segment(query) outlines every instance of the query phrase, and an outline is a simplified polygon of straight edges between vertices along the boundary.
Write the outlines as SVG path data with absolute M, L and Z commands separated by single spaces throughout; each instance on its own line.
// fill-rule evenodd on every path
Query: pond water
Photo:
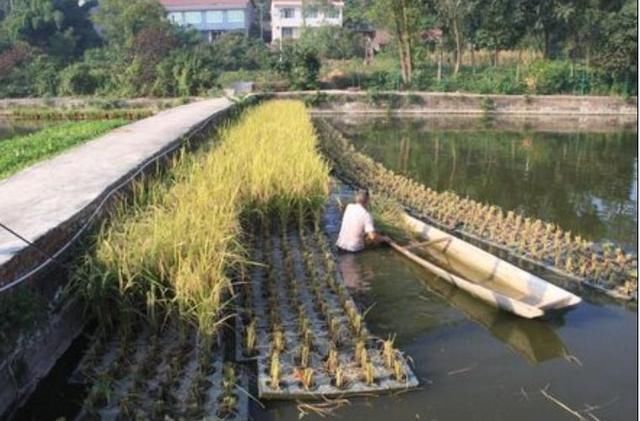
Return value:
M 524 214 L 555 223 L 592 241 L 611 241 L 629 250 L 637 249 L 637 175 L 638 163 L 637 134 L 635 127 L 605 126 L 606 130 L 582 129 L 580 123 L 549 126 L 511 126 L 506 129 L 497 128 L 481 119 L 448 119 L 449 124 L 442 124 L 443 119 L 407 118 L 357 118 L 347 119 L 336 117 L 329 120 L 344 132 L 357 148 L 396 172 L 404 174 L 438 191 L 450 190 L 478 201 L 497 205 L 506 210 L 518 210 Z
M 362 420 L 569 420 L 577 418 L 553 402 L 553 397 L 589 419 L 616 420 L 633 420 L 637 413 L 637 310 L 583 290 L 574 290 L 585 300 L 576 308 L 538 320 L 521 319 L 486 305 L 408 261 L 389 249 L 374 249 L 355 255 L 341 256 L 340 268 L 359 305 L 370 310 L 367 315 L 367 326 L 379 337 L 397 334 L 396 344 L 414 360 L 416 374 L 422 381 L 421 389 L 399 395 L 353 399 L 350 405 L 336 410 L 337 419 Z M 299 416 L 296 404 L 270 402 L 264 411 L 257 411 L 257 420 L 294 420 Z M 328 230 L 334 239 L 337 235 L 339 215 L 334 214 L 327 217 Z M 594 419 L 584 411 L 591 407 Z
M 17 120 L 0 117 L 0 142 L 9 138 L 34 132 L 46 127 L 52 123 L 44 121 Z
M 574 420 L 578 418 L 559 406 L 554 399 L 581 413 L 586 419 L 635 420 L 638 408 L 637 355 L 637 309 L 573 287 L 584 301 L 576 308 L 538 320 L 523 320 L 484 304 L 385 248 L 340 257 L 339 266 L 361 308 L 370 308 L 366 318 L 369 329 L 380 338 L 396 335 L 396 345 L 413 359 L 421 389 L 396 395 L 357 398 L 335 412 L 337 419 L 358 420 Z M 610 239 L 635 248 L 637 196 L 637 149 L 634 132 L 626 130 L 603 133 L 546 132 L 529 130 L 501 131 L 489 129 L 463 131 L 446 128 L 425 132 L 421 120 L 380 120 L 337 124 L 354 139 L 356 145 L 387 165 L 438 189 L 450 188 L 473 197 L 560 223 L 564 227 L 599 240 Z M 16 419 L 52 419 L 63 415 L 72 420 L 86 391 L 71 390 L 63 373 L 51 375 L 59 382 L 41 384 L 43 400 L 37 417 L 32 411 L 36 404 Z M 252 403 L 252 419 L 260 420 L 294 421 L 300 419 L 296 402 L 267 401 L 264 409 Z M 341 217 L 334 207 L 326 216 L 326 228 L 335 240 Z M 352 193 L 344 187 L 342 201 L 348 200 Z M 71 350 L 69 359 L 77 362 L 77 351 Z M 72 408 L 61 407 L 59 400 L 72 404 Z M 546 277 L 555 283 L 562 280 Z M 303 419 L 320 419 L 313 415 Z

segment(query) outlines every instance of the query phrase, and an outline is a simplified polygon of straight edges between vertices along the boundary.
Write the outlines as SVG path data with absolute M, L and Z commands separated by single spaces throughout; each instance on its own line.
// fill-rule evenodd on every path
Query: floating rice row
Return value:
M 451 227 L 460 222 L 464 224 L 462 230 L 467 234 L 509 251 L 512 255 L 532 261 L 566 275 L 604 289 L 610 294 L 623 298 L 637 297 L 637 256 L 627 254 L 621 249 L 606 245 L 600 247 L 553 224 L 524 216 L 513 211 L 505 211 L 498 207 L 461 197 L 451 192 L 437 192 L 404 176 L 396 174 L 364 154 L 357 152 L 351 143 L 326 121 L 321 120 L 316 123 L 323 136 L 322 149 L 333 162 L 336 170 L 351 182 L 369 187 L 399 201 L 428 219 L 446 227 Z
M 197 343 L 197 333 L 193 327 L 178 323 L 158 333 L 154 333 L 140 326 L 132 330 L 122 330 L 110 336 L 100 333 L 96 336 L 80 364 L 77 372 L 74 376 L 76 381 L 92 385 L 83 403 L 78 419 L 198 419 L 209 417 L 228 420 L 246 419 L 248 414 L 247 378 L 235 363 L 223 361 L 223 353 L 218 344 Z
M 296 226 L 284 223 L 273 224 L 267 218 L 254 234 L 254 258 L 264 266 L 258 266 L 251 275 L 252 282 L 242 283 L 241 331 L 242 335 L 241 358 L 256 358 L 258 365 L 258 388 L 260 397 L 279 399 L 343 395 L 366 392 L 377 392 L 415 387 L 418 383 L 401 352 L 395 348 L 393 339 L 381 340 L 370 335 L 365 326 L 363 316 L 339 277 L 332 251 L 317 222 L 313 230 L 301 219 Z

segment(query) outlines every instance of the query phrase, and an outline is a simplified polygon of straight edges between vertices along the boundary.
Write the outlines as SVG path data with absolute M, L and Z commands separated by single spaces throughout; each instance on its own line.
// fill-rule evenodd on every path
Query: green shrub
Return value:
M 402 78 L 399 71 L 376 71 L 369 75 L 362 75 L 362 87 L 367 89 L 380 90 L 396 90 L 400 89 L 402 82 Z
M 57 94 L 58 76 L 58 61 L 51 57 L 43 54 L 32 55 L 32 54 L 16 57 L 15 48 L 13 48 L 0 55 L 0 97 L 50 96 Z
M 340 27 L 307 27 L 302 33 L 299 43 L 314 48 L 322 59 L 335 59 L 344 60 L 354 58 L 360 58 L 364 56 L 364 41 L 361 35 L 353 31 Z
M 211 53 L 215 60 L 215 68 L 227 71 L 246 70 L 255 70 L 267 68 L 270 62 L 269 51 L 264 43 L 254 38 L 251 38 L 239 33 L 227 33 L 217 38 L 210 47 Z
M 461 72 L 456 81 L 459 90 L 469 92 L 484 94 L 519 94 L 524 92 L 524 87 L 520 81 L 516 80 L 516 69 L 511 67 L 504 68 L 488 67 L 475 73 L 467 72 Z
M 158 65 L 157 70 L 157 77 L 151 90 L 152 94 L 158 96 L 188 96 L 205 94 L 212 89 L 217 87 L 217 79 L 212 61 L 214 59 L 208 54 L 206 46 L 200 46 L 190 51 L 175 51 Z
M 3 353 L 11 349 L 12 341 L 27 330 L 33 327 L 38 320 L 41 319 L 45 312 L 46 304 L 41 296 L 33 290 L 21 287 L 14 291 L 3 294 L 0 298 L 0 353 Z
M 419 68 L 414 71 L 412 79 L 411 88 L 417 90 L 427 90 L 433 85 L 434 81 L 434 76 L 430 70 L 425 68 Z
M 217 78 L 217 84 L 223 87 L 227 87 L 236 82 L 244 82 L 251 81 L 257 83 L 264 83 L 271 82 L 279 78 L 273 71 L 265 70 L 254 70 L 250 71 L 246 70 L 239 70 L 237 71 L 225 71 Z
M 305 105 L 309 107 L 321 107 L 327 104 L 330 100 L 328 95 L 324 92 L 316 91 L 316 93 L 310 96 L 305 97 L 304 100 Z
M 534 94 L 556 94 L 573 92 L 574 86 L 574 81 L 571 72 L 570 63 L 563 61 L 539 60 L 530 64 L 525 71 L 525 82 L 528 92 Z
M 318 86 L 318 79 L 321 63 L 316 51 L 314 48 L 298 43 L 288 43 L 283 46 L 279 59 L 275 62 L 274 67 L 277 71 L 285 76 L 289 80 L 290 88 L 295 90 L 316 89 Z
M 99 81 L 92 73 L 90 66 L 82 62 L 73 64 L 65 68 L 60 74 L 60 94 L 65 95 L 89 95 L 95 93 L 99 85 Z
M 57 94 L 60 81 L 59 68 L 49 56 L 41 55 L 36 57 L 33 61 L 26 66 L 26 71 L 30 76 L 29 78 L 32 82 L 32 86 L 31 93 L 38 96 L 53 96 Z

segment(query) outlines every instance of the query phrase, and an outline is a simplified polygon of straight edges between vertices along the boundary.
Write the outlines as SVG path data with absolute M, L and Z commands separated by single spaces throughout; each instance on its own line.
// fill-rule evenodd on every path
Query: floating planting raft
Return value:
M 603 291 L 609 295 L 624 299 L 637 299 L 637 256 L 626 254 L 622 249 L 606 244 L 600 247 L 553 224 L 520 215 L 513 211 L 506 212 L 500 208 L 461 197 L 451 192 L 436 192 L 421 184 L 387 169 L 381 164 L 356 150 L 341 133 L 324 120 L 317 120 L 316 124 L 322 135 L 321 149 L 333 162 L 334 168 L 342 178 L 357 185 L 365 185 L 398 201 L 422 218 L 440 227 L 451 227 L 460 222 L 464 223 L 461 231 L 464 236 L 500 250 L 517 259 L 531 263 Z
M 273 399 L 313 398 L 388 391 L 415 387 L 419 384 L 402 353 L 394 347 L 394 339 L 381 340 L 371 335 L 366 328 L 363 315 L 352 299 L 337 270 L 333 253 L 324 234 L 316 222 L 314 230 L 301 221 L 295 226 L 281 222 L 273 223 L 265 219 L 253 229 L 253 259 L 259 263 L 241 284 L 239 323 L 238 359 L 257 359 L 259 397 Z
M 92 386 L 83 404 L 78 419 L 196 419 L 211 418 L 229 420 L 245 420 L 248 416 L 247 377 L 239 366 L 224 360 L 224 350 L 218 341 L 212 344 L 203 344 L 192 327 L 185 323 L 169 327 L 161 333 L 152 333 L 147 327 L 126 331 L 122 330 L 112 335 L 99 334 L 94 337 L 74 376 L 75 380 L 83 383 L 92 381 Z

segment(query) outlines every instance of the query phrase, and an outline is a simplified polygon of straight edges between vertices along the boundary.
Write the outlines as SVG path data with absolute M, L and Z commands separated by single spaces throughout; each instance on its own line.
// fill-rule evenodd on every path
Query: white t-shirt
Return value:
M 375 231 L 372 216 L 361 204 L 348 204 L 344 213 L 338 239 L 336 244 L 339 248 L 350 251 L 355 252 L 362 250 L 365 246 L 364 239 L 365 234 L 370 233 Z

